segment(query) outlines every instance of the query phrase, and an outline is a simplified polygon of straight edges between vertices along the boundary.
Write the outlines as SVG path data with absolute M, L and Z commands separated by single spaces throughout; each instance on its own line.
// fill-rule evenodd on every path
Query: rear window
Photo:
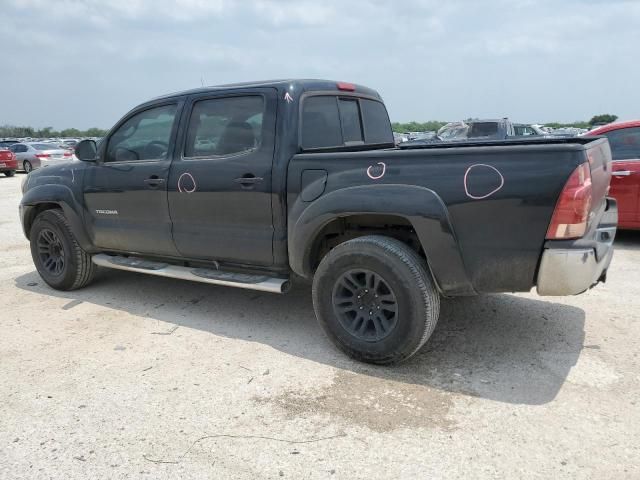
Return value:
M 56 145 L 52 144 L 31 144 L 31 146 L 37 150 L 41 150 L 39 151 L 45 150 L 49 150 L 56 149 L 60 148 Z
M 393 134 L 391 129 L 389 117 L 385 107 L 381 102 L 365 99 L 360 99 L 360 104 L 362 111 L 362 116 L 365 122 L 366 142 L 371 144 L 380 143 L 394 143 Z
M 366 145 L 393 144 L 393 136 L 388 116 L 384 105 L 378 101 L 354 97 L 346 97 L 330 95 L 321 95 L 306 98 L 303 103 L 301 136 L 303 149 L 330 148 L 359 145 Z
M 487 137 L 494 136 L 498 134 L 498 123 L 494 122 L 478 122 L 473 124 L 472 122 L 470 130 L 467 137 Z
M 341 99 L 339 101 L 339 109 L 344 142 L 346 144 L 361 144 L 364 142 L 362 128 L 362 122 L 360 116 L 359 108 L 357 99 Z

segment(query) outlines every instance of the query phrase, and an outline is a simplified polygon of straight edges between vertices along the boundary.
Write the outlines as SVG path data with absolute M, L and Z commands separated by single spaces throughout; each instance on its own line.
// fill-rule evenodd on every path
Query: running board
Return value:
M 205 268 L 184 267 L 161 262 L 157 262 L 134 257 L 113 256 L 104 254 L 97 254 L 92 256 L 93 263 L 99 266 L 159 276 L 233 287 L 277 293 L 284 293 L 290 288 L 288 279 L 277 278 L 264 275 L 247 274 L 223 271 Z

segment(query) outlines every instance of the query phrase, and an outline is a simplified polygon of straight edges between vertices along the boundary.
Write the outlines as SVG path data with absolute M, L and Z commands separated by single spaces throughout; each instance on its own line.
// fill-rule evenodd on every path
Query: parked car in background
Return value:
M 595 136 L 602 135 L 607 137 L 612 151 L 613 167 L 610 194 L 618 201 L 619 223 L 619 228 L 640 230 L 640 120 L 633 121 L 613 123 L 602 126 L 588 132 L 585 136 Z
M 544 135 L 548 135 L 548 133 L 542 129 L 539 125 L 519 124 L 513 124 L 513 127 L 515 136 L 527 136 Z
M 19 169 L 21 169 L 28 173 L 33 170 L 62 160 L 72 160 L 73 152 L 61 148 L 57 145 L 53 145 L 49 143 L 15 143 L 8 148 L 15 154 Z
M 6 139 L 0 141 L 0 148 L 5 147 L 9 147 L 9 146 L 14 144 L 19 143 L 19 141 L 14 139 Z
M 449 123 L 439 129 L 437 133 L 437 139 L 443 141 L 468 140 L 478 140 L 482 139 L 489 140 L 503 140 L 509 137 L 515 136 L 514 126 L 508 118 L 501 118 L 503 119 L 471 120 Z
M 574 127 L 562 127 L 564 128 L 559 128 L 552 130 L 549 134 L 553 136 L 569 136 L 569 137 L 581 135 L 586 133 L 587 129 L 580 128 Z
M 73 149 L 79 142 L 79 140 L 75 139 L 65 139 L 61 142 L 61 146 L 65 146 L 64 147 Z
M 17 163 L 16 159 L 15 154 L 5 147 L 0 146 L 0 173 L 4 173 L 8 177 L 14 176 L 17 169 Z

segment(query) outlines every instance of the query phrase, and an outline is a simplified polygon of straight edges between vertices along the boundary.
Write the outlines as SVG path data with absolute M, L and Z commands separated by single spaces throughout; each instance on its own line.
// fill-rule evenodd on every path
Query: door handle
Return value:
M 165 180 L 155 175 L 152 175 L 152 176 L 144 180 L 145 184 L 151 187 L 156 187 L 164 183 L 166 181 Z
M 250 176 L 245 176 L 234 179 L 236 180 L 233 181 L 240 184 L 243 186 L 251 186 L 261 182 L 264 180 L 262 177 Z
M 632 175 L 633 172 L 632 171 L 624 170 L 621 170 L 617 171 L 613 171 L 612 174 L 614 176 L 620 176 L 620 177 L 624 176 L 628 176 Z

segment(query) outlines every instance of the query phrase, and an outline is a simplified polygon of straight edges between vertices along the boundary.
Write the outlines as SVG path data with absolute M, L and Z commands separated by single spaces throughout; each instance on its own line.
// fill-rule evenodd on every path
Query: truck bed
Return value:
M 594 209 L 603 208 L 610 172 L 606 170 L 610 153 L 606 140 L 579 138 L 537 138 L 494 141 L 472 141 L 429 144 L 401 148 L 354 152 L 308 153 L 295 155 L 289 165 L 288 184 L 289 228 L 298 228 L 306 209 L 321 202 L 349 203 L 342 193 L 351 189 L 351 196 L 357 195 L 357 191 L 375 186 L 381 193 L 370 200 L 394 201 L 393 195 L 404 195 L 413 204 L 416 216 L 435 217 L 434 208 L 426 205 L 421 192 L 426 191 L 442 206 L 446 219 L 418 234 L 422 241 L 443 243 L 437 251 L 442 253 L 428 260 L 443 293 L 456 295 L 486 292 L 529 291 L 535 284 L 538 263 L 545 243 L 545 236 L 559 195 L 571 173 L 590 157 L 595 197 L 599 203 Z M 326 186 L 321 197 L 307 203 L 300 194 L 313 185 L 302 184 L 304 171 L 326 171 Z M 357 215 L 357 210 L 342 215 Z M 447 235 L 451 241 L 446 249 L 446 239 Z M 457 260 L 455 250 L 461 254 Z

